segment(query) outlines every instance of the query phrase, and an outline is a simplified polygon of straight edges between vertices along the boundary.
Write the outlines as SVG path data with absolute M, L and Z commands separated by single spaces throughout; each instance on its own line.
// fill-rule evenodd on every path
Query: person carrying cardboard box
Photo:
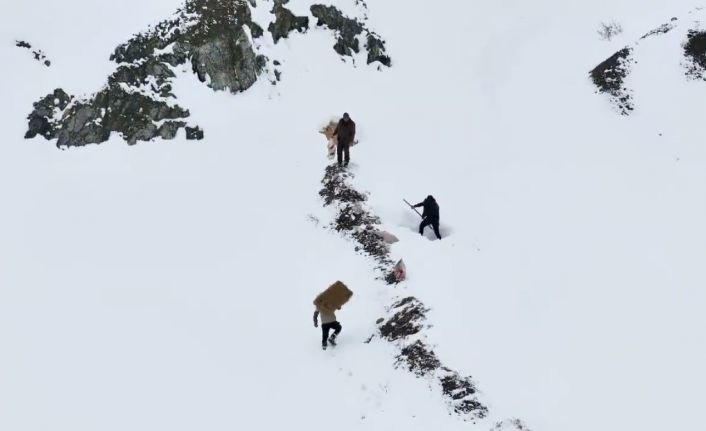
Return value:
M 340 310 L 343 305 L 351 298 L 353 293 L 344 283 L 337 281 L 316 297 L 314 301 L 315 311 L 313 317 L 315 327 L 318 327 L 318 317 L 321 316 L 322 344 L 322 349 L 326 350 L 329 343 L 333 346 L 336 346 L 336 339 L 342 330 L 342 326 L 337 320 L 335 313 L 336 310 Z M 329 336 L 331 330 L 335 331 Z

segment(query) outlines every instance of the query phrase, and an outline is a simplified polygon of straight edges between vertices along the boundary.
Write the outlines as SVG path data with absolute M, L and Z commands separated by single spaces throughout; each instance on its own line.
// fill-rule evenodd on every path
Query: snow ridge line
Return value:
M 429 308 L 416 298 L 409 296 L 398 300 L 387 309 L 390 315 L 385 318 L 378 319 L 376 323 L 379 333 L 371 336 L 367 344 L 377 335 L 386 340 L 395 344 L 399 351 L 394 364 L 395 368 L 404 367 L 417 376 L 433 381 L 439 385 L 447 405 L 452 412 L 468 422 L 486 418 L 489 409 L 476 398 L 477 390 L 470 376 L 465 376 L 443 365 L 427 342 L 423 330 Z M 336 217 L 327 227 L 356 242 L 356 251 L 373 258 L 376 263 L 376 269 L 384 275 L 376 278 L 383 279 L 389 284 L 397 284 L 392 273 L 393 262 L 390 256 L 389 246 L 383 241 L 379 227 L 381 220 L 364 204 L 368 196 L 356 190 L 350 183 L 353 174 L 335 165 L 331 165 L 326 168 L 319 195 L 324 199 L 324 206 L 334 206 Z

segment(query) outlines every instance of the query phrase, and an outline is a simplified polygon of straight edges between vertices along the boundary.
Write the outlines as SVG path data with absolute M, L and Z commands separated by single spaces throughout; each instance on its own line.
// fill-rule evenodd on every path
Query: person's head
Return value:
M 343 120 L 346 121 L 350 121 L 350 117 L 348 113 L 347 112 L 343 114 Z
M 428 195 L 426 199 L 430 201 L 435 201 L 434 197 L 432 195 Z

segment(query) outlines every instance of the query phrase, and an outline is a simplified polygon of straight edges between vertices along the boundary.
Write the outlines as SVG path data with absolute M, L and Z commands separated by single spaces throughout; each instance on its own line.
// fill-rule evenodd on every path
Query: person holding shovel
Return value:
M 441 241 L 441 235 L 439 231 L 439 206 L 433 196 L 429 195 L 424 201 L 412 206 L 414 208 L 423 207 L 422 219 L 423 219 L 419 227 L 419 232 L 422 236 L 425 227 L 431 225 L 436 236 Z

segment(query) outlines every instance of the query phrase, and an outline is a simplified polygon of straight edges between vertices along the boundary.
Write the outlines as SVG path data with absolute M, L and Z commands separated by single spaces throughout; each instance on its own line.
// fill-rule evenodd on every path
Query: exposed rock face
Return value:
M 689 78 L 706 80 L 706 31 L 689 30 L 687 37 L 687 41 L 684 45 L 684 54 L 687 60 L 686 66 L 687 68 L 686 74 Z
M 368 51 L 367 63 L 370 64 L 377 61 L 381 63 L 386 66 L 391 67 L 391 58 L 386 54 L 385 43 L 383 40 L 373 33 L 369 33 L 367 38 L 366 47 Z
M 366 42 L 365 48 L 368 52 L 367 61 L 368 64 L 378 61 L 388 67 L 391 65 L 391 60 L 386 54 L 384 41 L 375 34 L 366 28 L 362 23 L 355 19 L 344 16 L 341 11 L 332 6 L 317 4 L 310 7 L 311 12 L 317 19 L 317 26 L 325 26 L 336 32 L 336 42 L 333 48 L 340 56 L 352 56 L 360 52 L 360 47 L 359 36 L 364 35 Z
M 53 93 L 49 94 L 34 104 L 34 110 L 28 117 L 29 123 L 25 138 L 34 138 L 38 133 L 49 140 L 56 138 L 56 134 L 60 125 L 56 118 L 58 113 L 62 112 L 68 105 L 71 101 L 72 97 L 60 89 L 56 89 Z
M 274 42 L 276 43 L 283 38 L 287 38 L 289 33 L 295 30 L 303 34 L 309 27 L 309 17 L 297 17 L 288 9 L 284 7 L 284 4 L 288 3 L 289 0 L 275 0 L 272 12 L 276 18 L 274 22 L 270 23 L 268 30 L 272 35 Z
M 609 94 L 619 113 L 623 115 L 628 115 L 634 108 L 632 100 L 631 90 L 625 87 L 624 82 L 625 77 L 629 74 L 630 66 L 633 61 L 631 57 L 632 48 L 627 47 L 614 54 L 591 71 L 590 75 L 599 92 Z
M 151 31 L 137 35 L 127 42 L 117 47 L 110 59 L 120 63 L 132 63 L 150 60 L 166 63 L 175 66 L 183 64 L 190 60 L 194 71 L 202 82 L 209 81 L 208 85 L 215 90 L 229 90 L 234 93 L 245 90 L 254 84 L 266 61 L 264 57 L 256 54 L 246 31 L 246 26 L 254 38 L 262 36 L 263 32 L 262 28 L 252 21 L 250 9 L 245 0 L 187 0 L 185 6 L 177 12 L 174 18 L 161 22 Z
M 215 91 L 227 90 L 233 93 L 239 93 L 251 87 L 267 68 L 268 58 L 258 53 L 251 41 L 264 35 L 263 29 L 252 20 L 250 5 L 255 5 L 255 0 L 185 0 L 183 6 L 172 16 L 115 48 L 109 59 L 117 64 L 103 88 L 89 96 L 72 96 L 59 89 L 35 103 L 33 112 L 28 116 L 27 139 L 40 135 L 48 139 L 56 139 L 58 147 L 79 146 L 107 141 L 112 132 L 116 132 L 130 144 L 156 138 L 173 139 L 181 128 L 186 129 L 187 139 L 203 139 L 204 131 L 194 125 L 188 125 L 186 120 L 190 115 L 188 110 L 176 104 L 176 97 L 173 92 L 174 68 L 190 62 L 193 73 L 203 82 Z M 311 8 L 318 11 L 320 24 L 339 32 L 336 51 L 343 55 L 351 55 L 360 51 L 358 36 L 367 37 L 368 63 L 379 62 L 386 65 L 390 64 L 383 41 L 357 21 L 343 16 L 336 8 L 318 5 Z M 272 10 L 276 18 L 268 28 L 276 42 L 295 30 L 303 32 L 308 29 L 308 17 L 298 17 L 284 6 L 289 0 L 275 0 Z M 281 71 L 274 69 L 275 82 L 281 80 Z M 18 47 L 32 49 L 27 42 L 18 41 Z M 367 238 L 369 232 L 360 232 Z
M 264 57 L 255 53 L 247 29 L 254 38 L 263 35 L 262 28 L 253 22 L 247 0 L 187 0 L 184 6 L 171 18 L 160 23 L 153 29 L 135 36 L 115 49 L 110 59 L 118 64 L 115 71 L 108 79 L 105 87 L 90 97 L 79 98 L 67 95 L 61 88 L 36 103 L 34 111 L 29 115 L 28 139 L 39 134 L 48 139 L 57 139 L 57 147 L 78 146 L 106 141 L 112 132 L 117 132 L 130 144 L 156 138 L 173 139 L 180 128 L 185 128 L 188 124 L 182 120 L 189 117 L 189 111 L 173 103 L 172 82 L 175 77 L 172 68 L 190 61 L 194 74 L 214 90 L 228 90 L 235 93 L 245 90 L 255 83 L 266 62 Z M 189 127 L 187 139 L 202 139 L 204 134 L 198 127 Z

